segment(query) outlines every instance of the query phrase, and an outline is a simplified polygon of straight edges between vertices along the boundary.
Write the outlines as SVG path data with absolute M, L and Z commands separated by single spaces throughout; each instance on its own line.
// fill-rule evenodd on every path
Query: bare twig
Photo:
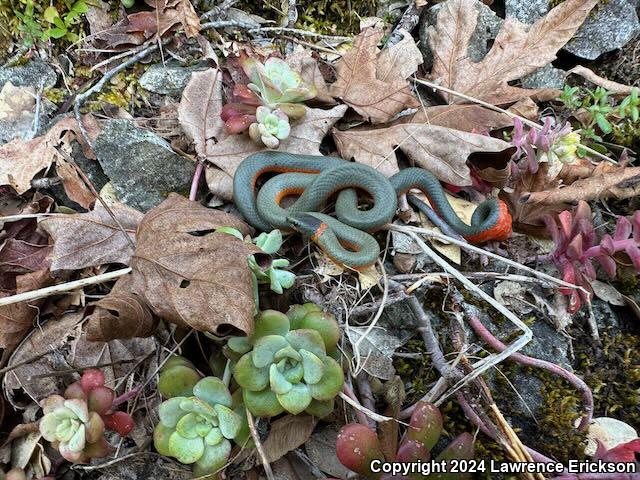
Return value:
M 252 438 L 253 438 L 256 448 L 264 469 L 265 470 L 265 474 L 268 480 L 275 480 L 275 478 L 269 462 L 265 454 L 263 446 L 257 433 L 252 415 L 248 408 L 245 408 L 248 424 Z
M 133 270 L 130 267 L 98 275 L 56 285 L 14 295 L 0 298 L 0 306 L 10 305 L 21 302 L 43 298 L 65 292 L 104 282 L 118 278 L 131 272 Z
M 417 6 L 415 1 L 411 1 L 409 5 L 403 14 L 400 20 L 394 29 L 386 45 L 388 47 L 392 46 L 399 42 L 403 37 L 402 30 L 410 32 L 414 29 L 419 22 L 421 11 L 428 2 L 422 2 L 423 6 Z
M 214 7 L 212 9 L 200 16 L 200 20 L 203 21 L 208 20 L 214 18 L 221 18 L 226 17 L 226 12 L 234 5 L 239 1 L 237 0 L 224 0 L 221 4 Z

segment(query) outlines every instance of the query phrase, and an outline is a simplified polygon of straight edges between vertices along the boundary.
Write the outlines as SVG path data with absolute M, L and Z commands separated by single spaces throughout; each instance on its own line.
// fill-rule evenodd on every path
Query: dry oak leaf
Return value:
M 422 62 L 421 54 L 413 42 L 409 46 L 405 41 L 402 48 L 392 47 L 393 51 L 384 52 L 379 54 L 377 46 L 383 35 L 382 29 L 370 27 L 364 29 L 354 40 L 353 48 L 344 54 L 337 66 L 337 80 L 331 86 L 330 91 L 333 96 L 339 98 L 372 123 L 386 123 L 402 110 L 418 107 L 419 103 L 413 94 L 406 78 L 413 73 L 413 66 Z
M 117 224 L 102 205 L 97 205 L 93 211 L 85 213 L 59 215 L 48 217 L 39 224 L 54 240 L 53 251 L 50 258 L 52 271 L 61 270 L 74 270 L 114 263 L 129 264 L 133 251 L 129 241 Z M 143 216 L 140 212 L 124 205 L 114 205 L 110 208 L 131 240 L 135 239 L 136 230 Z
M 253 328 L 254 302 L 251 275 L 247 261 L 247 256 L 258 251 L 255 247 L 225 233 L 215 232 L 216 227 L 229 226 L 237 229 L 244 235 L 249 234 L 250 228 L 236 217 L 218 210 L 209 209 L 175 194 L 170 194 L 166 200 L 145 215 L 137 231 L 136 250 L 131 262 L 132 291 L 142 297 L 156 315 L 178 325 L 189 326 L 200 331 L 216 332 L 221 325 L 231 325 L 249 334 Z
M 26 334 L 32 327 L 35 318 L 39 311 L 39 307 L 44 303 L 44 299 L 27 302 L 21 302 L 8 305 L 0 306 L 0 348 L 5 348 L 10 350 L 20 342 Z M 34 272 L 25 274 L 16 277 L 16 293 L 22 293 L 48 286 L 53 282 L 47 270 L 41 270 Z
M 64 134 L 69 131 L 73 132 L 89 158 L 93 158 L 90 153 L 90 149 L 84 141 L 75 119 L 69 116 L 57 122 L 46 134 L 27 141 L 16 139 L 0 147 L 0 185 L 9 185 L 20 195 L 31 188 L 31 181 L 38 172 L 49 167 L 59 155 L 55 148 L 62 143 L 70 141 L 70 137 Z M 97 135 L 99 128 L 92 116 L 86 115 L 83 119 L 83 124 L 93 139 Z
M 450 129 L 444 127 L 407 123 L 379 129 L 353 129 L 342 131 L 334 129 L 333 134 L 334 140 L 342 158 L 349 159 L 353 158 L 358 162 L 372 166 L 388 177 L 399 171 L 395 149 L 400 150 L 417 165 L 431 172 L 442 181 L 459 186 L 471 185 L 470 171 L 466 163 L 470 154 L 480 152 L 506 152 L 512 147 L 508 143 L 492 137 Z
M 257 152 L 267 150 L 262 146 L 258 145 L 246 135 L 228 135 L 221 143 L 208 142 L 206 158 L 218 168 L 207 168 L 206 173 L 207 183 L 211 192 L 225 199 L 231 199 L 233 192 L 232 182 L 234 173 L 241 162 L 250 155 Z M 328 110 L 307 108 L 305 116 L 293 124 L 288 138 L 280 142 L 279 150 L 288 153 L 315 155 L 321 155 L 319 148 L 322 140 L 334 124 L 343 117 L 347 109 L 346 105 L 338 105 Z
M 86 332 L 88 341 L 108 341 L 116 339 L 123 339 L 150 336 L 156 329 L 157 321 L 142 298 L 131 291 L 131 275 L 127 275 L 118 279 L 109 294 L 94 304 L 94 311 L 87 318 Z
M 429 29 L 429 42 L 434 55 L 434 62 L 431 74 L 432 79 L 447 88 L 497 105 L 514 102 L 531 95 L 544 96 L 552 93 L 509 86 L 508 82 L 514 81 L 548 64 L 556 58 L 556 54 L 574 35 L 598 0 L 566 0 L 529 27 L 510 17 L 505 20 L 490 51 L 480 62 L 471 61 L 467 53 L 470 38 L 476 27 L 478 14 L 473 0 L 448 0 L 438 13 L 437 25 Z M 460 103 L 464 101 L 450 94 L 443 94 L 448 103 Z
M 625 167 L 612 169 L 610 165 L 600 164 L 588 178 L 577 180 L 570 185 L 542 191 L 524 192 L 518 200 L 524 204 L 530 206 L 575 204 L 579 200 L 588 201 L 598 199 L 614 198 L 620 200 L 640 195 L 640 167 Z

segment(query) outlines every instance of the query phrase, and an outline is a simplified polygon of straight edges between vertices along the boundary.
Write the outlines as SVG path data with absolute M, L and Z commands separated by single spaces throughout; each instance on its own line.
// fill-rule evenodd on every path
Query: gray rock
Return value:
M 28 112 L 16 118 L 4 119 L 0 119 L 0 145 L 7 143 L 15 139 L 21 139 L 28 140 L 38 135 L 43 134 L 47 130 L 46 126 L 52 113 L 56 110 L 56 106 L 45 99 L 43 99 L 39 117 L 38 128 L 34 133 L 33 129 L 34 125 L 35 112 Z
M 539 69 L 531 74 L 526 76 L 521 79 L 523 87 L 532 89 L 543 88 L 555 88 L 562 89 L 564 84 L 564 80 L 567 74 L 565 71 L 555 68 L 550 64 Z
M 187 195 L 195 169 L 194 163 L 176 154 L 165 140 L 149 131 L 137 128 L 129 120 L 108 120 L 94 143 L 94 149 L 104 172 L 110 178 L 118 196 L 123 203 L 145 212 L 162 202 L 170 192 L 175 192 Z
M 151 65 L 140 78 L 140 85 L 145 89 L 152 92 L 166 95 L 179 96 L 187 84 L 193 72 L 202 69 L 203 67 L 194 66 L 190 67 L 182 67 L 178 65 L 168 63 L 167 65 L 157 64 Z
M 610 0 L 599 7 L 595 14 L 589 16 L 573 38 L 563 49 L 582 58 L 592 60 L 607 52 L 623 47 L 635 36 L 640 32 L 640 24 L 636 10 L 637 0 Z M 545 15 L 549 10 L 548 0 L 505 0 L 506 15 L 515 17 L 522 22 L 530 24 Z
M 40 60 L 32 60 L 24 65 L 9 67 L 0 67 L 0 90 L 8 80 L 15 86 L 33 86 L 37 88 L 44 82 L 44 87 L 53 87 L 57 82 L 57 73 L 48 65 Z
M 471 59 L 475 61 L 480 61 L 486 55 L 489 50 L 490 43 L 496 36 L 502 25 L 503 20 L 494 13 L 489 7 L 476 0 L 475 4 L 478 14 L 477 25 L 471 37 L 468 48 L 468 54 Z M 443 4 L 442 2 L 430 8 L 423 13 L 419 26 L 420 46 L 424 59 L 424 64 L 425 68 L 430 69 L 433 63 L 433 55 L 429 46 L 428 35 L 428 29 L 437 23 L 437 15 Z

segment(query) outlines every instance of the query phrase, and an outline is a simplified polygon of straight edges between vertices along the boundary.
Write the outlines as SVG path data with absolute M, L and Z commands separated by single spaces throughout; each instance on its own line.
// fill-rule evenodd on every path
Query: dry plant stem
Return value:
M 484 107 L 504 114 L 512 118 L 517 118 L 530 127 L 540 130 L 544 127 L 530 120 L 484 101 L 447 88 L 425 80 L 414 78 L 413 80 L 417 83 L 431 88 L 433 89 L 442 91 L 480 105 Z M 578 145 L 587 152 L 596 157 L 607 161 L 617 165 L 617 161 L 590 148 L 584 145 L 580 144 Z
M 509 310 L 470 281 L 456 269 L 433 251 L 415 232 L 408 230 L 409 235 L 413 237 L 416 242 L 431 259 L 448 273 L 452 274 L 465 288 L 477 297 L 487 302 L 514 324 L 518 328 L 522 331 L 522 335 L 504 350 L 496 355 L 491 355 L 476 364 L 475 370 L 466 376 L 452 387 L 452 393 L 456 391 L 465 384 L 476 378 L 489 369 L 500 363 L 509 356 L 520 349 L 530 341 L 532 337 L 532 333 L 528 326 L 525 324 Z
M 14 295 L 0 298 L 0 306 L 9 305 L 25 301 L 29 301 L 46 297 L 96 284 L 101 283 L 118 278 L 131 272 L 133 270 L 129 267 L 126 268 L 86 278 L 60 284 Z
M 204 165 L 202 162 L 198 161 L 196 165 L 196 170 L 195 170 L 190 190 L 189 199 L 191 201 L 196 201 L 201 176 L 204 169 Z
M 556 364 L 539 359 L 534 358 L 518 353 L 514 353 L 508 358 L 523 365 L 540 368 L 548 371 L 563 378 L 579 391 L 582 397 L 584 405 L 584 413 L 578 429 L 583 430 L 587 428 L 591 422 L 593 410 L 593 396 L 591 390 L 585 382 L 574 374 Z M 492 334 L 481 322 L 471 306 L 464 306 L 466 313 L 466 319 L 476 334 L 490 346 L 498 351 L 503 351 L 506 347 L 503 343 Z
M 364 413 L 361 409 L 355 408 L 355 412 L 358 422 L 358 423 L 371 427 L 372 425 L 375 426 L 375 422 L 371 421 Z M 346 382 L 343 386 L 343 393 L 350 399 L 357 404 L 361 406 L 360 402 L 352 388 Z
M 71 156 L 59 148 L 56 147 L 56 151 L 71 165 L 81 178 L 92 194 L 101 204 L 118 227 L 120 231 L 125 238 L 127 242 L 135 252 L 135 245 L 125 230 L 123 226 L 110 207 L 104 200 L 96 190 L 93 184 Z
M 355 379 L 362 401 L 362 405 L 366 408 L 372 411 L 376 412 L 375 406 L 375 402 L 372 391 L 371 386 L 368 379 L 368 375 L 366 372 L 362 372 L 356 376 Z M 368 425 L 375 431 L 376 427 L 376 423 L 372 421 Z
M 445 234 L 453 238 L 455 238 L 466 243 L 465 239 L 451 228 L 435 211 L 424 202 L 414 195 L 407 195 L 408 201 L 425 215 L 426 215 L 429 220 Z
M 352 37 L 343 36 L 327 35 L 295 28 L 283 27 L 264 27 L 256 28 L 252 26 L 248 33 L 253 34 L 267 34 L 271 33 L 275 35 L 282 34 L 287 34 L 296 36 L 308 37 L 320 40 L 331 40 L 341 42 L 347 42 L 352 40 Z
M 221 4 L 214 7 L 209 11 L 200 16 L 200 21 L 208 20 L 215 17 L 219 17 L 226 16 L 226 12 L 235 4 L 239 1 L 237 0 L 224 0 Z
M 257 451 L 265 471 L 265 474 L 268 480 L 275 480 L 275 478 L 269 462 L 265 454 L 264 449 L 259 436 L 256 430 L 252 414 L 247 408 L 245 408 L 248 424 L 250 431 L 252 437 L 256 446 Z
M 538 278 L 546 280 L 552 284 L 587 292 L 581 287 L 564 281 L 504 257 L 466 242 L 462 242 L 456 239 L 438 232 L 418 227 L 387 224 L 384 228 L 388 230 L 393 230 L 405 233 L 417 233 L 424 236 L 435 238 L 442 241 L 452 243 L 472 252 L 492 258 L 515 268 L 529 273 Z

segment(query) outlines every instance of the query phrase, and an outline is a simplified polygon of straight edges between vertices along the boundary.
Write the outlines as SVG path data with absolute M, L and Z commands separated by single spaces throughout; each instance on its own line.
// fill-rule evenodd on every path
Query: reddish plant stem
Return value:
M 196 165 L 196 170 L 195 170 L 190 190 L 189 199 L 191 201 L 196 201 L 199 184 L 202 173 L 204 169 L 204 165 L 202 162 L 198 161 Z
M 509 359 L 526 366 L 541 368 L 559 376 L 565 379 L 579 391 L 582 397 L 584 405 L 584 413 L 578 429 L 583 431 L 590 424 L 594 407 L 592 392 L 586 383 L 574 374 L 556 364 L 543 360 L 527 356 L 517 352 L 508 357 Z M 466 315 L 466 320 L 478 336 L 493 348 L 499 352 L 504 351 L 507 347 L 486 328 L 479 319 L 474 307 L 465 303 L 461 296 L 455 299 L 463 309 Z M 454 298 L 458 296 L 454 294 Z
M 363 425 L 367 426 L 371 428 L 375 428 L 375 422 L 367 417 L 361 410 L 355 408 L 355 413 L 359 423 Z M 351 386 L 345 381 L 343 388 L 343 393 L 359 405 L 362 405 L 358 398 L 355 394 Z
M 369 384 L 368 375 L 364 372 L 360 372 L 355 378 L 359 393 L 362 400 L 362 405 L 369 410 L 375 412 L 375 403 L 370 383 Z M 372 429 L 376 430 L 376 421 L 370 420 L 367 416 L 368 424 Z
M 628 247 L 637 247 L 637 242 L 632 238 L 624 240 L 614 240 L 613 245 L 615 252 L 624 251 Z M 595 257 L 600 256 L 611 256 L 605 252 L 600 245 L 596 245 L 589 248 L 584 252 L 582 258 L 586 259 Z
M 140 390 L 141 390 L 142 386 L 138 385 L 127 392 L 115 398 L 112 404 L 111 409 L 112 411 L 122 404 L 126 402 L 137 395 Z

